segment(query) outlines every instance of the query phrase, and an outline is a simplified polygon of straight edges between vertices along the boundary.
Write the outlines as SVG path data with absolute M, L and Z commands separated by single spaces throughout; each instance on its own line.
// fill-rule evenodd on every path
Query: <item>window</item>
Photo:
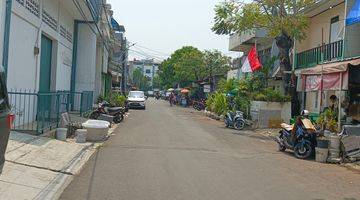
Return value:
M 339 16 L 338 16 L 331 18 L 330 31 L 329 39 L 330 41 L 328 42 L 332 43 L 337 41 L 341 39 L 340 33 L 340 29 Z
M 2 112 L 6 112 L 9 109 L 7 93 L 5 84 L 4 71 L 2 66 L 0 64 L 0 115 Z
M 146 69 L 146 73 L 149 74 L 151 73 L 151 70 L 150 69 Z

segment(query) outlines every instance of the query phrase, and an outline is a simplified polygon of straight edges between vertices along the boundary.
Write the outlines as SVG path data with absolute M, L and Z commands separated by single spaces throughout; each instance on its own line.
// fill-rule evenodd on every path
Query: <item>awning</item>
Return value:
M 301 75 L 314 75 L 329 74 L 333 73 L 346 72 L 348 69 L 349 64 L 352 65 L 357 66 L 355 65 L 360 65 L 360 58 L 357 59 L 344 61 L 338 62 L 330 63 L 319 65 L 318 65 L 315 67 L 307 69 L 301 71 Z
M 124 26 L 120 25 L 119 24 L 114 18 L 111 18 L 111 25 L 113 29 L 113 30 L 121 32 L 125 32 L 125 30 Z
M 355 0 L 355 3 L 354 3 L 352 8 L 351 9 L 348 13 L 348 15 L 346 19 L 346 25 L 348 26 L 358 23 L 360 23 L 360 0 Z
M 354 59 L 350 60 L 325 64 L 319 65 L 313 68 L 307 69 L 301 71 L 302 86 L 302 90 L 305 91 L 332 90 L 348 90 L 348 76 L 349 78 L 348 69 L 349 65 L 360 65 L 360 59 Z

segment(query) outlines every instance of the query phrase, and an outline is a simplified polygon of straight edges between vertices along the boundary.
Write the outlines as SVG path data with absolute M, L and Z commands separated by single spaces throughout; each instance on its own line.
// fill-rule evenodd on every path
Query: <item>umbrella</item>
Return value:
M 173 88 L 169 88 L 167 91 L 171 92 L 175 90 Z
M 181 93 L 189 93 L 189 90 L 187 89 L 183 89 L 182 88 Z

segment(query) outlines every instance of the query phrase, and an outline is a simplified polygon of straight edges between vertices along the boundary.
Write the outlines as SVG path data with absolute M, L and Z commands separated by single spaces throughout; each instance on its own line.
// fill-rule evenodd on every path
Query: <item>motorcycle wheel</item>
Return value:
M 230 127 L 228 120 L 225 119 L 225 127 L 228 128 Z
M 306 159 L 310 157 L 312 155 L 313 151 L 312 147 L 311 146 L 308 142 L 307 142 L 303 144 L 299 143 L 294 147 L 294 151 L 295 157 L 296 157 L 300 159 Z
M 284 152 L 286 149 L 286 147 L 282 145 L 278 144 L 278 148 L 280 152 Z
M 96 111 L 94 113 L 93 111 L 90 115 L 90 119 L 98 119 L 100 115 L 100 112 Z
M 124 118 L 124 116 L 120 114 L 120 115 L 115 116 L 113 120 L 115 124 L 116 123 L 117 124 L 122 122 Z
M 234 124 L 234 128 L 237 130 L 241 130 L 244 129 L 245 125 L 245 122 L 243 120 L 239 119 L 237 120 L 236 120 Z

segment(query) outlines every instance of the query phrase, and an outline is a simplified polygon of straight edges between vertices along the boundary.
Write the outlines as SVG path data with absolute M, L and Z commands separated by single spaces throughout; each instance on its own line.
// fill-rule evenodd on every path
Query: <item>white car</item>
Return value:
M 127 100 L 129 109 L 130 108 L 139 108 L 146 109 L 146 99 L 145 95 L 143 91 L 130 91 Z

